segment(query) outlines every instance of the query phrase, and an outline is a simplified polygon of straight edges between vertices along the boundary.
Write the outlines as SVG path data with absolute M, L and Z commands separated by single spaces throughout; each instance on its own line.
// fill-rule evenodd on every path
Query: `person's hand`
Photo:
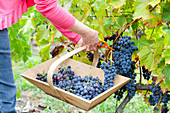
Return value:
M 88 35 L 87 33 L 87 36 L 83 37 L 79 40 L 77 44 L 78 44 L 79 47 L 81 47 L 85 45 L 86 45 L 86 50 L 84 51 L 96 51 L 98 46 L 97 47 L 98 43 L 98 32 L 94 30 L 90 33 L 90 31 Z
M 84 51 L 95 51 L 97 50 L 98 40 L 98 33 L 97 31 L 90 28 L 84 24 L 80 22 L 79 22 L 77 19 L 75 23 L 71 28 L 67 29 L 70 30 L 82 36 L 82 40 L 81 38 L 80 41 L 78 43 L 79 47 L 80 46 L 86 45 L 87 49 Z
M 99 40 L 98 39 L 98 32 L 92 29 L 90 30 L 92 31 L 90 31 L 85 35 L 82 37 L 82 39 L 87 48 L 85 51 L 96 51 L 97 49 Z

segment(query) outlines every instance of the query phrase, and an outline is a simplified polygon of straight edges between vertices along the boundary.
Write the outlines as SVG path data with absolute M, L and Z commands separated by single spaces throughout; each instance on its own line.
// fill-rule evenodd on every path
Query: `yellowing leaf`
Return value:
M 166 33 L 164 40 L 164 48 L 166 48 L 170 46 L 170 33 Z
M 153 17 L 153 16 L 149 11 L 149 7 L 148 9 L 149 5 L 150 5 L 154 6 L 160 2 L 160 0 L 136 0 L 135 5 L 133 6 L 137 6 L 135 8 L 135 12 L 133 16 L 134 16 L 134 20 L 135 19 L 142 17 L 144 21 L 145 20 L 152 19 Z
M 42 48 L 41 49 L 39 52 L 40 56 L 42 57 L 42 61 L 45 61 L 49 59 L 49 52 L 51 45 L 51 43 L 50 43 L 46 45 Z
M 149 48 L 145 46 L 146 47 L 142 47 L 144 48 L 138 53 L 139 59 L 141 61 L 140 65 L 143 66 L 144 64 L 146 68 L 150 70 L 155 70 L 157 67 L 156 61 L 157 57 L 155 57 L 153 53 L 150 48 Z
M 165 59 L 165 63 L 168 64 L 170 64 L 170 47 L 164 51 L 163 54 L 162 54 Z
M 47 28 L 46 30 L 46 25 L 41 25 L 39 26 L 38 26 L 37 30 L 36 41 L 40 41 L 39 40 L 44 38 L 47 39 L 49 34 L 49 30 Z
M 84 23 L 91 12 L 88 7 L 85 7 L 83 11 L 84 13 L 83 17 L 81 21 L 83 23 Z
M 170 75 L 169 77 L 170 71 L 170 65 L 168 65 L 163 71 L 164 76 L 165 74 L 165 79 L 164 83 L 167 85 L 169 85 L 170 83 Z M 169 88 L 170 91 L 170 86 L 164 88 Z
M 150 70 L 155 70 L 157 66 L 156 61 L 152 53 L 150 53 L 145 61 L 146 62 L 145 67 Z
M 75 55 L 74 54 L 73 59 L 90 65 L 92 64 L 92 61 L 91 63 L 87 57 L 86 53 L 82 52 L 79 52 L 80 57 L 79 57 Z
M 109 3 L 109 5 L 115 8 L 121 7 L 125 2 L 127 0 L 110 0 Z

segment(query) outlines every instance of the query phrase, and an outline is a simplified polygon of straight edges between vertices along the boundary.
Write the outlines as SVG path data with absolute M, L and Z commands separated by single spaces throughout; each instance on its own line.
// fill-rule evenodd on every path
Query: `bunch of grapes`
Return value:
M 46 82 L 47 82 L 47 73 L 37 73 L 37 75 L 36 79 Z
M 105 41 L 107 42 L 107 40 L 112 41 L 113 40 L 114 41 L 115 40 L 117 35 L 115 34 L 114 34 L 110 37 L 105 37 L 104 40 Z
M 167 104 L 164 104 L 162 107 L 162 111 L 161 109 L 162 113 L 168 113 L 169 110 Z
M 152 86 L 150 86 L 150 88 L 152 91 L 152 96 L 151 94 L 149 99 L 150 105 L 154 106 L 157 104 L 155 103 L 159 103 L 160 100 L 163 93 L 162 94 L 161 87 L 160 88 L 159 83 L 155 85 L 154 81 L 153 83 L 152 81 Z
M 104 76 L 105 76 L 104 83 L 104 90 L 106 90 L 112 87 L 113 87 L 114 83 L 113 81 L 115 80 L 116 70 L 116 68 L 114 64 L 115 63 L 111 63 L 110 61 L 107 63 L 103 62 L 100 67 L 104 72 L 105 73 Z
M 151 94 L 149 99 L 150 105 L 154 106 L 158 103 L 163 103 L 164 105 L 162 107 L 162 111 L 161 109 L 162 113 L 168 113 L 169 110 L 167 105 L 170 100 L 170 94 L 167 92 L 163 94 L 163 93 L 160 86 L 159 87 L 159 83 L 157 84 L 156 85 L 153 81 L 150 87 L 150 88 L 152 91 L 152 96 Z M 157 107 L 158 111 L 159 111 L 159 110 Z
M 74 71 L 71 70 L 71 66 L 66 67 L 68 68 L 60 67 L 59 66 L 59 70 L 57 74 L 53 74 L 53 82 L 54 86 L 55 86 L 69 92 L 73 93 L 86 99 L 90 100 L 95 97 L 101 93 L 105 91 L 101 81 L 98 77 L 86 76 L 83 78 L 80 76 L 76 76 L 74 72 Z M 46 82 L 47 82 L 47 77 L 46 79 L 47 74 L 42 74 L 38 73 L 36 79 Z M 39 74 L 44 76 L 45 79 L 42 79 L 42 77 L 39 77 Z
M 135 72 L 134 74 L 135 64 L 137 62 L 131 61 L 132 57 L 131 57 L 133 52 L 138 50 L 139 49 L 135 46 L 133 46 L 134 44 L 134 42 L 129 40 L 132 38 L 127 36 L 123 36 L 120 38 L 119 36 L 119 38 L 113 46 L 113 49 L 115 49 L 113 55 L 114 58 L 117 71 L 117 74 L 123 75 L 123 76 L 131 78 L 131 81 L 128 82 L 126 86 L 124 86 L 119 90 L 116 92 L 114 97 L 118 99 L 116 100 L 120 100 L 122 98 L 125 91 L 128 91 L 128 93 L 131 99 L 135 94 L 135 87 L 136 79 L 135 81 L 136 76 Z
M 170 96 L 169 92 L 167 92 L 163 94 L 161 100 L 162 104 L 163 102 L 164 104 L 162 107 L 162 113 L 168 113 L 169 110 L 167 105 L 170 100 Z
M 151 71 L 147 71 L 149 70 L 144 68 L 146 67 L 142 66 L 143 74 L 144 79 L 149 80 L 150 79 Z

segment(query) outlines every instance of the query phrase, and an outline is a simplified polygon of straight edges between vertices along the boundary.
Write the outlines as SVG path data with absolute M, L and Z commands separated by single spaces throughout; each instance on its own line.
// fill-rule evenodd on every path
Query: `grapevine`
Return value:
M 154 106 L 154 110 L 159 110 L 159 112 L 165 113 L 169 112 L 169 99 L 170 81 L 169 77 L 170 63 L 169 59 L 170 47 L 169 39 L 170 35 L 169 0 L 149 0 L 145 1 L 137 0 L 116 0 L 95 0 L 85 1 L 75 0 L 70 2 L 71 6 L 68 10 L 77 19 L 83 23 L 99 32 L 99 38 L 108 43 L 109 47 L 105 47 L 100 55 L 99 62 L 96 68 L 103 68 L 106 72 L 105 76 L 114 79 L 114 75 L 110 75 L 106 70 L 111 71 L 111 68 L 116 69 L 112 72 L 131 78 L 130 82 L 116 92 L 114 96 L 117 100 L 121 100 L 125 96 L 121 103 L 116 109 L 116 113 L 121 113 L 127 104 L 137 92 L 150 97 L 150 105 Z M 11 46 L 12 61 L 18 62 L 21 59 L 27 67 L 30 68 L 36 65 L 36 61 L 32 60 L 32 54 L 30 42 L 35 43 L 39 50 L 39 54 L 42 62 L 43 62 L 51 58 L 50 53 L 51 45 L 55 45 L 60 43 L 63 47 L 56 50 L 57 52 L 54 56 L 64 52 L 67 48 L 70 52 L 68 44 L 72 46 L 72 51 L 76 46 L 55 29 L 55 27 L 37 11 L 35 7 L 30 8 L 28 13 L 23 14 L 24 19 L 19 19 L 17 23 L 10 28 L 8 28 Z M 47 73 L 39 73 L 37 77 L 41 80 L 46 82 Z M 63 7 L 67 7 L 69 1 L 58 0 Z M 112 81 L 105 80 L 106 89 L 112 86 Z M 90 52 L 87 56 L 92 63 L 93 52 Z M 110 63 L 107 61 L 111 61 L 110 68 L 106 69 L 106 65 Z M 100 47 L 104 45 L 104 43 L 99 43 Z M 142 71 L 137 71 L 139 67 Z M 142 93 L 142 91 L 147 93 Z M 108 49 L 110 48 L 115 50 Z

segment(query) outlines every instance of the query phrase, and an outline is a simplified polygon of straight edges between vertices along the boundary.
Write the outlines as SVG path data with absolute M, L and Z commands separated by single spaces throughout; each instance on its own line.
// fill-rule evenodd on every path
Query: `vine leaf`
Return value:
M 124 15 L 121 15 L 117 20 L 118 23 L 122 28 L 123 26 L 126 22 L 126 19 Z
M 95 13 L 98 18 L 102 18 L 103 16 L 104 14 L 105 16 L 105 11 L 106 5 L 105 4 L 101 4 L 101 6 L 99 10 Z
M 166 88 L 168 88 L 170 91 L 170 88 L 169 83 L 170 85 L 170 75 L 169 77 L 170 71 L 170 65 L 169 65 L 166 67 L 165 68 L 163 71 L 163 73 L 165 77 L 164 76 L 165 80 L 163 83 L 164 86 L 167 85 L 168 87 L 163 87 Z M 165 90 L 166 89 L 164 89 L 164 90 Z
M 92 61 L 91 63 L 87 57 L 86 53 L 84 52 L 79 52 L 80 57 L 79 57 L 75 55 L 74 54 L 73 59 L 90 65 L 92 64 Z
M 135 4 L 136 8 L 135 6 L 135 12 L 133 16 L 134 16 L 134 20 L 135 19 L 142 17 L 144 21 L 145 20 L 148 20 L 153 18 L 154 17 L 149 11 L 149 5 L 154 6 L 160 2 L 160 0 L 136 0 Z
M 164 22 L 169 21 L 170 21 L 170 11 L 169 2 L 167 2 L 164 7 L 164 9 L 162 17 L 164 21 Z
M 42 48 L 41 49 L 39 52 L 40 56 L 42 59 L 41 58 L 42 62 L 48 60 L 49 58 L 49 53 L 51 45 L 51 43 L 50 43 L 46 45 Z
M 155 19 L 146 20 L 145 22 L 149 24 L 147 26 L 151 28 L 156 27 L 162 22 L 162 16 L 160 15 L 153 15 L 155 14 L 151 15 L 154 17 L 151 17 Z
M 150 70 L 155 70 L 157 66 L 156 61 L 156 60 L 153 53 L 150 49 L 151 48 L 149 48 L 145 46 L 146 47 L 142 47 L 144 48 L 138 53 L 139 59 L 141 61 L 140 65 L 143 66 L 141 65 L 145 65 L 146 68 Z
M 132 38 L 131 41 L 134 41 L 136 46 L 137 46 L 140 51 L 144 46 L 148 46 L 149 48 L 150 44 L 149 45 L 148 40 L 144 37 L 146 36 L 142 36 L 140 40 L 135 39 L 137 38 Z
M 164 48 L 168 48 L 166 47 L 170 46 L 170 33 L 166 33 L 164 40 Z
M 163 41 L 164 43 L 164 39 L 162 38 L 158 38 L 160 39 L 156 39 L 158 40 L 153 44 L 152 49 L 153 47 L 154 56 L 156 56 L 160 55 L 159 59 L 161 56 L 164 44 Z M 157 56 L 157 58 L 158 58 L 158 57 Z
M 35 29 L 35 26 L 32 20 L 32 18 L 29 18 L 25 16 L 22 18 L 22 21 L 19 21 L 20 25 L 23 26 L 20 31 L 21 31 L 22 29 L 23 33 L 28 33 L 31 29 Z
M 115 8 L 121 7 L 125 2 L 127 0 L 107 0 L 109 1 L 109 5 L 114 7 Z
M 170 75 L 169 77 L 170 71 L 170 65 L 169 65 L 163 70 L 163 74 L 164 74 L 166 79 L 165 80 L 166 83 L 169 84 L 170 84 Z
M 162 54 L 165 59 L 165 64 L 170 64 L 170 47 L 167 48 L 169 49 L 167 49 L 162 53 L 164 54 Z
M 40 25 L 39 27 L 38 25 L 36 38 L 36 39 L 34 40 L 39 41 L 40 39 L 47 38 L 49 34 L 49 31 L 46 27 L 46 25 Z
M 83 17 L 81 20 L 82 23 L 84 23 L 89 15 L 90 15 L 91 12 L 88 7 L 85 7 L 83 11 L 84 12 Z
M 146 31 L 147 37 L 147 39 L 153 38 L 152 39 L 156 40 L 160 38 L 164 33 L 165 32 L 163 32 L 161 27 L 156 27 L 153 29 L 149 29 L 149 27 Z

